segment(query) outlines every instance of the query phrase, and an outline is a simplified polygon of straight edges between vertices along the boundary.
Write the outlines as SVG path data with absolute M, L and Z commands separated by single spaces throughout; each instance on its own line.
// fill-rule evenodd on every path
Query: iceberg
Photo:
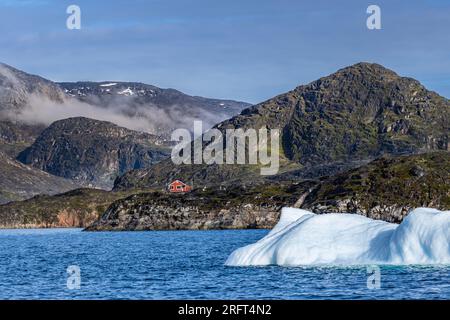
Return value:
M 400 225 L 377 220 L 354 214 L 315 214 L 305 210 L 283 207 L 279 222 L 265 237 L 253 244 L 235 250 L 228 258 L 225 265 L 232 266 L 271 265 L 293 266 L 312 265 L 344 265 L 389 264 L 395 265 L 412 264 L 450 264 L 450 211 L 441 211 L 429 208 L 418 208 L 410 212 L 404 219 Z

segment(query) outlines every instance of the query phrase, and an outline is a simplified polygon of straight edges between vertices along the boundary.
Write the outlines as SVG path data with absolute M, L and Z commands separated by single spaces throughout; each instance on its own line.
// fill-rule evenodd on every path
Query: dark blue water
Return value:
M 118 232 L 89 233 L 76 229 L 53 229 L 49 230 L 0 230 L 0 299 L 7 299 L 402 299 L 406 298 L 421 299 L 450 299 L 450 266 L 381 267 L 381 289 L 368 289 L 366 267 L 337 268 L 329 267 L 225 267 L 224 262 L 229 254 L 236 248 L 256 241 L 266 234 L 266 230 L 200 231 Z M 68 289 L 67 282 L 69 275 L 66 268 L 74 264 L 80 268 L 80 289 Z

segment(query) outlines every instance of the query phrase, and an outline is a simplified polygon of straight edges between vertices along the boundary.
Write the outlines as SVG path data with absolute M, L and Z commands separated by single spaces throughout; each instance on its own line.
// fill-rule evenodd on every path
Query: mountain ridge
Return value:
M 214 126 L 223 132 L 229 128 L 259 128 L 280 129 L 282 133 L 280 155 L 282 164 L 280 170 L 313 170 L 315 166 L 326 165 L 330 167 L 328 174 L 338 173 L 338 168 L 332 169 L 337 164 L 372 160 L 384 154 L 400 155 L 436 150 L 449 150 L 448 135 L 450 124 L 450 100 L 428 90 L 416 80 L 400 76 L 378 64 L 358 63 L 321 78 L 244 110 L 239 114 Z M 115 190 L 131 188 L 163 185 L 179 175 L 188 180 L 195 178 L 198 184 L 222 183 L 224 177 L 230 180 L 246 172 L 246 180 L 256 179 L 254 166 L 240 166 L 234 174 L 235 167 L 226 165 L 190 165 L 176 166 L 167 160 L 145 170 L 132 171 L 117 179 L 115 183 Z

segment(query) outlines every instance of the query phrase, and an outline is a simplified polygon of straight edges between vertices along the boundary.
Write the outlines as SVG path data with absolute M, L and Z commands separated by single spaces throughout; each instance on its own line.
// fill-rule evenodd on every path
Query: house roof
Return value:
M 179 180 L 175 180 L 173 181 L 169 184 L 169 185 L 173 184 L 178 183 L 185 185 L 187 185 L 185 183 Z

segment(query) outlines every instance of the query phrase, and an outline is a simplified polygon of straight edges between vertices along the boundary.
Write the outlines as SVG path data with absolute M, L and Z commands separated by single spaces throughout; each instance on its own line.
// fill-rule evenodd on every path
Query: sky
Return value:
M 96 0 L 0 0 L 0 61 L 25 71 L 56 81 L 132 81 L 148 83 L 164 88 L 174 88 L 192 95 L 240 100 L 252 103 L 260 102 L 360 61 L 377 62 L 404 76 L 416 78 L 428 88 L 450 99 L 450 1 L 446 0 L 372 0 L 309 1 L 277 0 Z M 367 7 L 373 3 L 381 8 L 381 30 L 370 30 L 366 27 Z M 74 4 L 81 8 L 81 30 L 70 30 L 66 28 L 67 7 Z

